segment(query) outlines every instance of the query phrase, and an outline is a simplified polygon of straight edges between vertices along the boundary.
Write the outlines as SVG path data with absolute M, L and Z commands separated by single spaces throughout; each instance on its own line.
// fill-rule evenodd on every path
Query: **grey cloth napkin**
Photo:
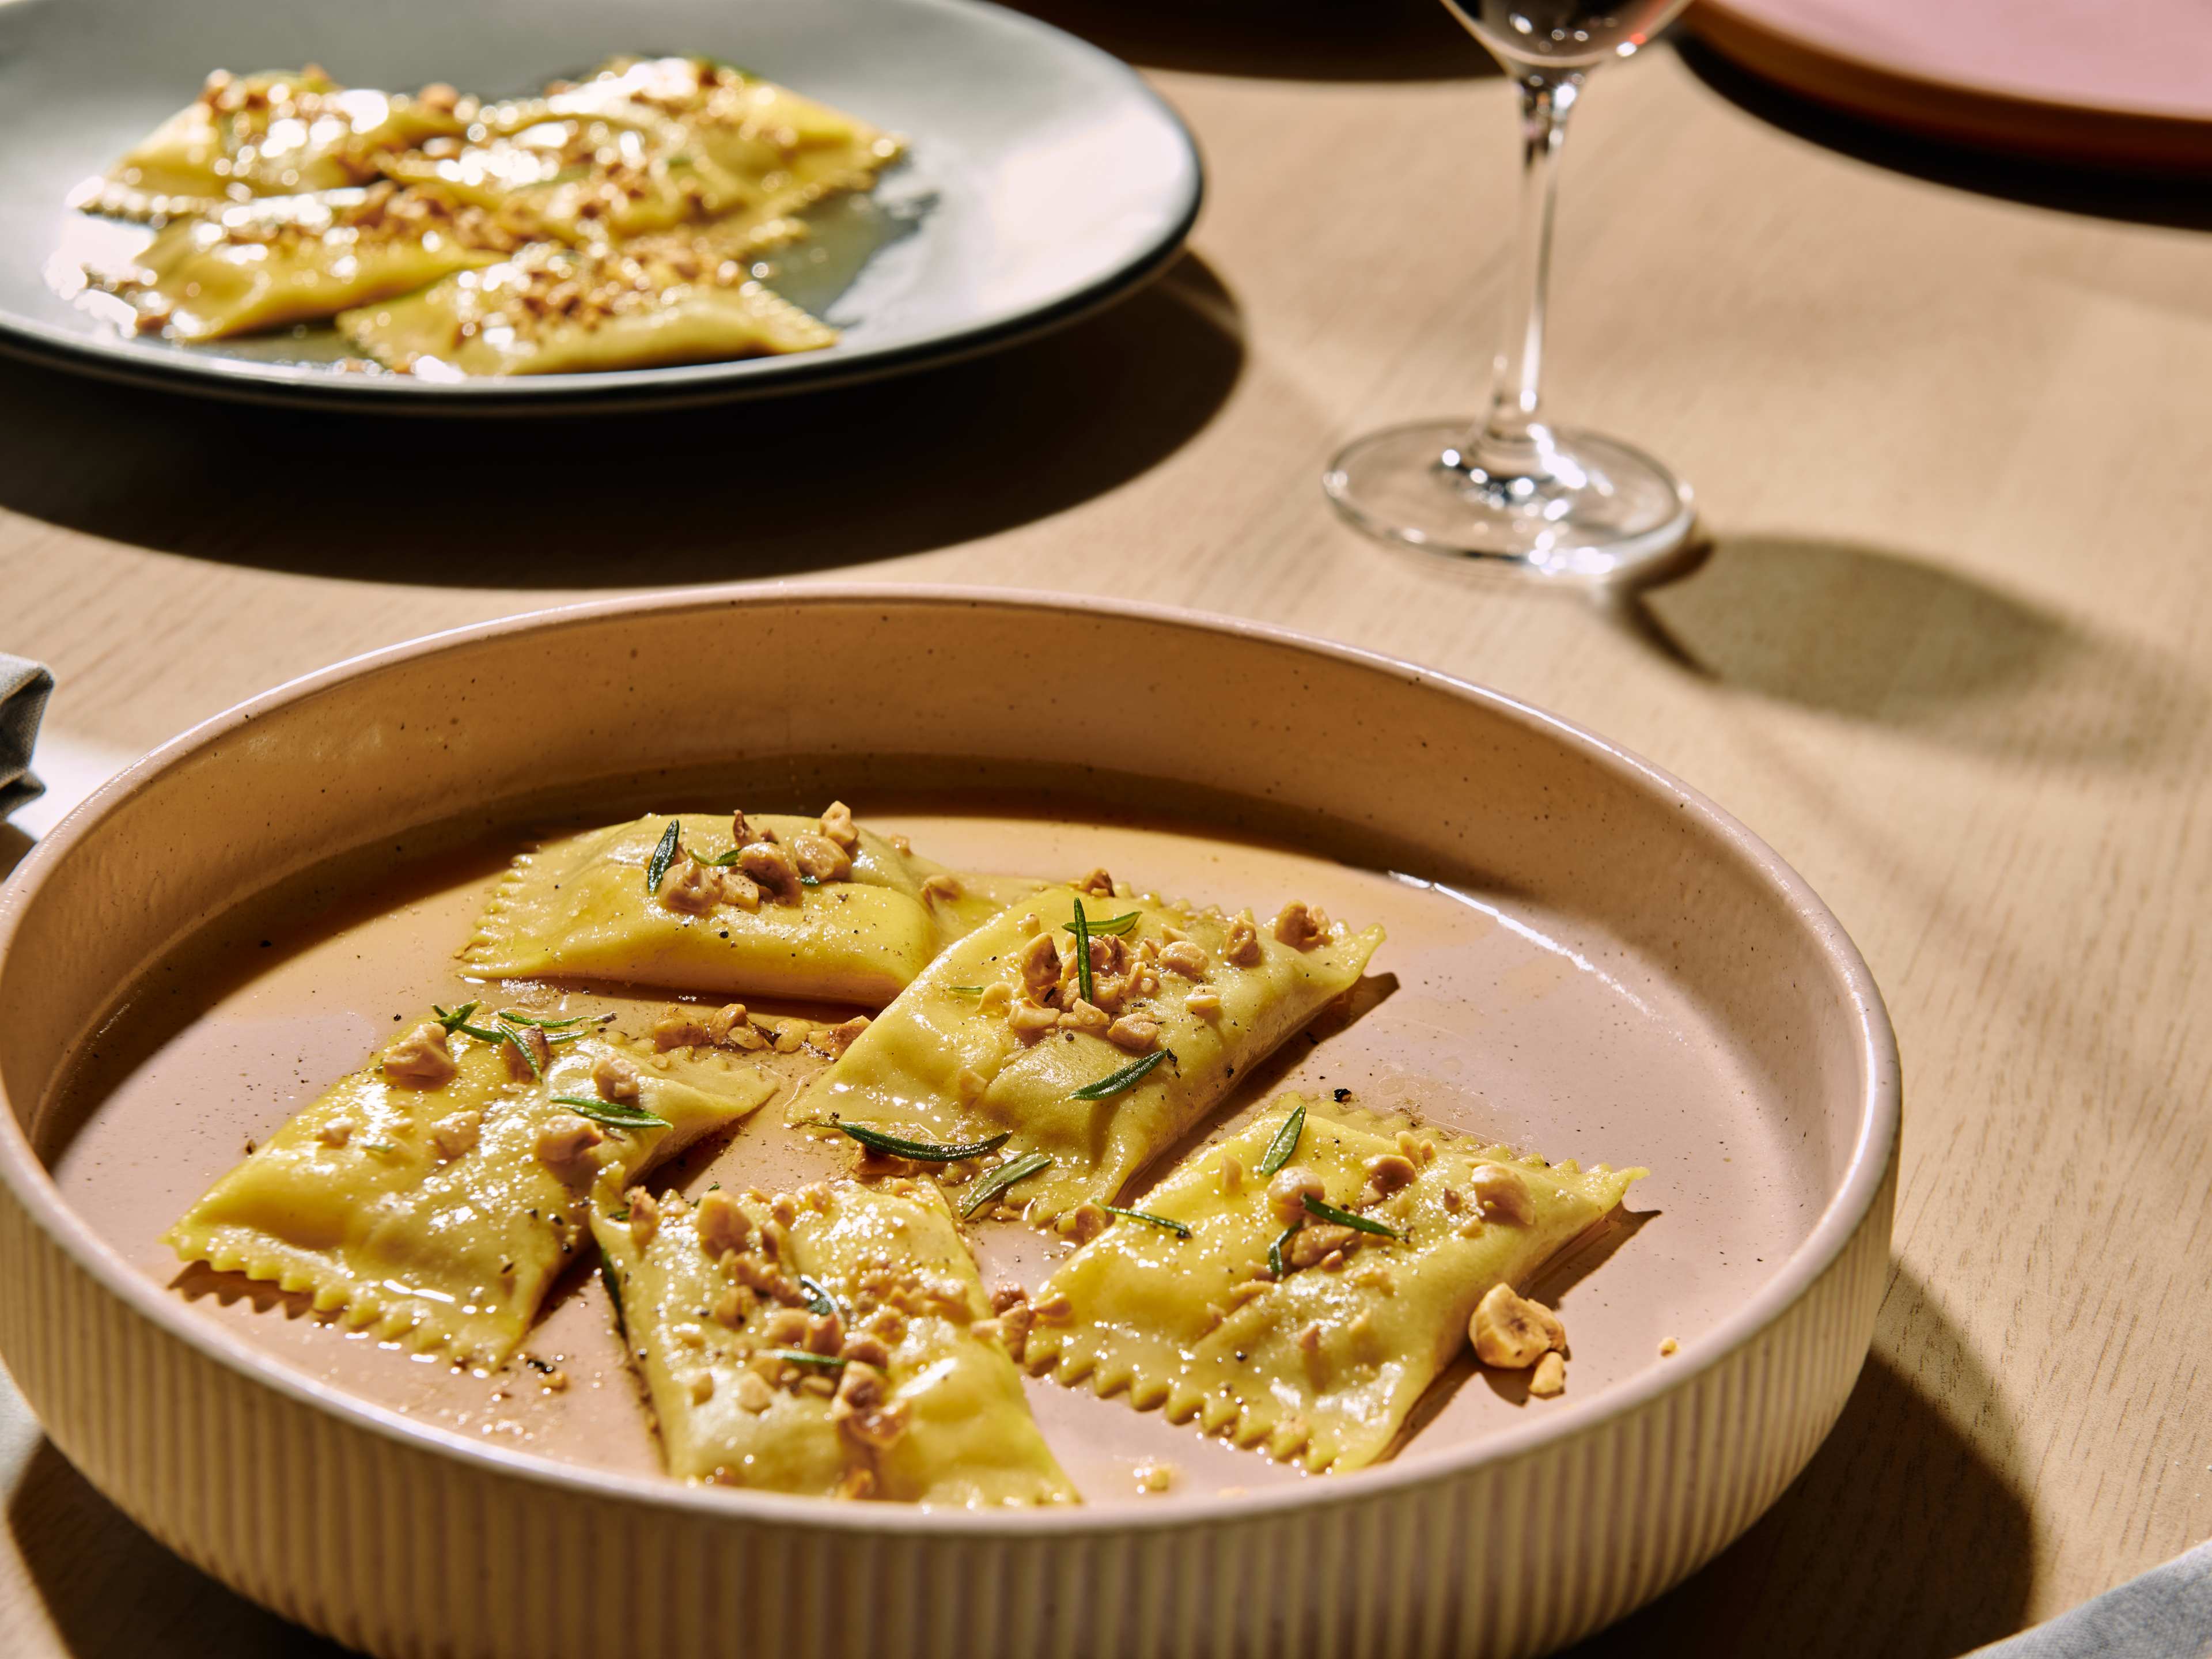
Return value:
M 1972 1659 L 2204 1659 L 2212 1655 L 2212 1541 L 2020 1635 L 1976 1650 Z
M 0 820 L 44 793 L 44 786 L 29 770 L 36 735 L 53 683 L 51 672 L 42 665 L 0 652 Z

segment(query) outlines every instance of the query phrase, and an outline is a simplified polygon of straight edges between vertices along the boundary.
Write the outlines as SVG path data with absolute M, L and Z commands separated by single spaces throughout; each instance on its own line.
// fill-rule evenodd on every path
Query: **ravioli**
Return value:
M 526 1334 L 548 1289 L 584 1239 L 591 1183 L 629 1181 L 704 1133 L 758 1109 L 775 1086 L 754 1068 L 707 1054 L 665 1054 L 578 1021 L 551 1028 L 448 1015 L 422 1024 L 307 1105 L 199 1199 L 165 1237 L 181 1258 L 309 1295 L 317 1310 L 340 1313 L 346 1325 L 466 1358 L 502 1359 Z
M 1316 1472 L 1360 1468 L 1385 1454 L 1419 1396 L 1468 1340 L 1468 1319 L 1493 1285 L 1522 1280 L 1614 1206 L 1644 1170 L 1578 1169 L 1424 1131 L 1388 1135 L 1384 1121 L 1287 1097 L 1243 1132 L 1188 1158 L 1141 1201 L 1144 1212 L 1188 1231 L 1125 1218 L 1065 1260 L 1034 1299 L 1024 1363 L 1070 1385 L 1087 1380 L 1102 1397 L 1125 1389 L 1133 1407 L 1155 1408 Z M 1393 1230 L 1396 1237 L 1362 1232 L 1305 1212 L 1292 1234 L 1261 1170 L 1271 1141 L 1303 1109 L 1303 1130 L 1277 1182 L 1310 1172 L 1334 1207 Z M 1476 1202 L 1475 1191 L 1493 1183 L 1520 1187 L 1525 1220 Z
M 881 1007 L 920 973 L 945 941 L 966 933 L 999 908 L 1003 893 L 995 884 L 957 878 L 854 823 L 836 804 L 820 820 L 786 815 L 657 815 L 556 839 L 519 858 L 497 884 L 462 958 L 473 972 L 493 976 L 589 977 L 727 996 L 769 995 Z M 681 848 L 654 883 L 654 856 L 673 823 Z
M 332 317 L 349 307 L 413 290 L 454 271 L 495 263 L 516 243 L 480 209 L 459 205 L 434 190 L 398 187 L 387 179 L 369 186 L 238 204 L 171 224 L 139 258 L 142 269 L 118 289 L 138 311 L 141 328 L 164 327 L 173 338 L 204 341 Z
M 431 88 L 416 96 L 343 88 L 316 67 L 236 76 L 220 71 L 210 76 L 196 102 L 173 116 L 119 161 L 105 181 L 112 188 L 82 204 L 99 211 L 165 214 L 242 196 L 285 196 L 357 185 L 375 177 L 381 155 L 465 130 L 469 112 L 447 87 Z
M 792 1107 L 793 1121 L 862 1126 L 936 1148 L 994 1139 L 1004 1148 L 998 1173 L 960 1164 L 978 1182 L 996 1185 L 1015 1169 L 1035 1168 L 1005 1190 L 1036 1222 L 1057 1221 L 1082 1204 L 1109 1200 L 1146 1164 L 1188 1131 L 1266 1055 L 1357 981 L 1383 934 L 1379 927 L 1352 934 L 1302 903 L 1289 904 L 1272 925 L 1150 898 L 1117 897 L 1101 872 L 1089 891 L 1051 887 L 1011 908 L 939 956 Z M 1091 924 L 1087 996 L 1071 928 L 1079 904 Z
M 502 263 L 454 275 L 423 292 L 341 313 L 337 326 L 354 345 L 391 368 L 415 374 L 488 376 L 592 372 L 724 361 L 819 349 L 836 343 L 836 331 L 747 276 L 738 261 L 707 264 L 683 248 L 573 252 L 539 244 Z
M 617 1209 L 614 1183 L 602 1187 L 591 1220 L 614 1285 L 625 1346 L 643 1381 L 657 1421 L 666 1468 L 677 1476 L 792 1493 L 872 1498 L 966 1508 L 1074 1502 L 1076 1494 L 1032 1421 L 1020 1379 L 973 1263 L 940 1195 L 925 1182 L 883 1191 L 842 1181 L 775 1198 L 710 1191 L 696 1205 L 633 1189 Z

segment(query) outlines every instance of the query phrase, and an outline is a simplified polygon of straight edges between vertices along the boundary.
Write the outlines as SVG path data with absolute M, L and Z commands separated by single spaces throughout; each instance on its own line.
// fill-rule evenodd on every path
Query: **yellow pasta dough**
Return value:
M 200 1198 L 165 1237 L 180 1257 L 309 1295 L 317 1310 L 340 1313 L 347 1325 L 464 1357 L 501 1359 L 523 1338 L 549 1287 L 585 1239 L 588 1191 L 598 1177 L 627 1182 L 702 1134 L 759 1108 L 775 1088 L 757 1070 L 707 1053 L 665 1055 L 579 1022 L 547 1030 L 494 1020 L 488 1024 L 428 1022 L 305 1107 Z M 489 1039 L 501 1027 L 515 1033 L 513 1042 Z
M 467 123 L 454 98 L 431 90 L 418 97 L 342 87 L 313 66 L 304 70 L 211 76 L 196 101 L 171 118 L 122 159 L 108 176 L 117 193 L 87 204 L 100 210 L 125 210 L 133 195 L 160 204 L 162 210 L 250 196 L 284 196 L 362 184 L 375 176 L 380 158 L 437 136 L 459 134 Z
M 413 290 L 457 270 L 495 263 L 514 243 L 477 209 L 459 206 L 436 191 L 382 182 L 367 187 L 264 199 L 225 207 L 169 225 L 139 258 L 140 271 L 121 286 L 148 327 L 164 325 L 174 337 L 198 342 L 332 317 L 347 307 Z
M 598 977 L 716 995 L 775 995 L 881 1006 L 920 973 L 945 942 L 974 927 L 1003 902 L 998 887 L 956 878 L 867 830 L 853 830 L 843 872 L 817 844 L 850 824 L 833 810 L 823 821 L 784 815 L 743 815 L 749 840 L 744 854 L 763 845 L 819 860 L 817 884 L 763 885 L 738 863 L 732 819 L 704 814 L 657 815 L 554 840 L 518 859 L 496 886 L 463 959 L 473 971 L 489 975 Z M 672 822 L 684 848 L 654 885 L 650 866 Z M 766 879 L 775 860 L 750 866 Z
M 924 1182 L 887 1191 L 843 1181 L 778 1198 L 708 1192 L 697 1205 L 633 1190 L 617 1208 L 613 1185 L 603 1188 L 591 1218 L 615 1285 L 626 1346 L 647 1387 L 671 1474 L 768 1490 L 969 1507 L 1073 1502 L 1075 1493 L 1038 1431 L 973 1262 L 939 1194 Z
M 793 1120 L 860 1125 L 928 1145 L 972 1144 L 1003 1133 L 1003 1163 L 1051 1161 L 1008 1188 L 1008 1202 L 1027 1205 L 1032 1220 L 1054 1221 L 1087 1200 L 1109 1200 L 1137 1171 L 1190 1128 L 1269 1052 L 1356 982 L 1382 936 L 1380 927 L 1353 934 L 1294 904 L 1273 925 L 1172 903 L 1055 887 L 1019 902 L 939 956 L 793 1107 Z M 1092 936 L 1087 998 L 1070 927 L 1078 905 L 1105 930 Z
M 1188 1228 L 1188 1237 L 1139 1219 L 1121 1219 L 1063 1262 L 1038 1294 L 1024 1357 L 1030 1368 L 1127 1400 L 1318 1471 L 1357 1469 L 1384 1455 L 1422 1393 L 1468 1341 L 1468 1318 L 1492 1285 L 1522 1280 L 1613 1207 L 1644 1170 L 1547 1164 L 1500 1147 L 1479 1148 L 1430 1130 L 1394 1136 L 1384 1123 L 1287 1097 L 1240 1133 L 1191 1156 L 1141 1200 L 1144 1212 Z M 1327 1203 L 1393 1230 L 1399 1237 L 1362 1233 L 1296 1208 L 1303 1224 L 1285 1239 L 1285 1217 L 1261 1170 L 1271 1144 L 1296 1111 L 1305 1114 L 1297 1145 L 1277 1178 L 1302 1170 L 1316 1177 Z M 1485 1182 L 1518 1186 L 1523 1200 L 1484 1211 L 1474 1195 Z
M 721 361 L 818 349 L 836 343 L 836 332 L 746 276 L 736 260 L 709 267 L 681 248 L 574 251 L 541 243 L 499 264 L 456 274 L 425 291 L 341 314 L 337 325 L 353 344 L 388 367 L 420 374 L 500 375 L 591 372 Z

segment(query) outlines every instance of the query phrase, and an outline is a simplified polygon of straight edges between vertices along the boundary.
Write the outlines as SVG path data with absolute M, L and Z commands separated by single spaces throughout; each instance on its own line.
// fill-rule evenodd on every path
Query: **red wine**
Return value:
M 1445 0 L 1447 3 L 1483 45 L 1504 60 L 1567 68 L 1586 67 L 1634 52 L 1674 17 L 1686 0 Z

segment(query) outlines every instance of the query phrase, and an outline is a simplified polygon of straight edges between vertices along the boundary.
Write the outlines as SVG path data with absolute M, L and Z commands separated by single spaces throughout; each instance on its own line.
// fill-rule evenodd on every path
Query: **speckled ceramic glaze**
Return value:
M 1132 607 L 919 589 L 758 587 L 588 605 L 402 646 L 279 690 L 182 738 L 106 787 L 37 849 L 1 899 L 0 1352 L 60 1449 L 126 1511 L 180 1553 L 276 1610 L 377 1655 L 1523 1655 L 1551 1649 L 1656 1595 L 1736 1536 L 1798 1472 L 1833 1421 L 1865 1356 L 1887 1263 L 1899 1096 L 1893 1038 L 1874 986 L 1832 916 L 1771 851 L 1693 792 L 1592 736 L 1498 696 L 1397 663 L 1248 625 Z M 1391 1462 L 1351 1475 L 1297 1479 L 1114 1401 L 1036 1383 L 1040 1425 L 1078 1449 L 1085 1506 L 1043 1514 L 921 1511 L 678 1486 L 653 1471 L 466 1433 L 303 1358 L 312 1321 L 277 1341 L 167 1286 L 99 1194 L 97 1133 L 62 1103 L 123 986 L 291 878 L 432 840 L 461 812 L 481 828 L 740 775 L 799 797 L 927 787 L 938 800 L 1103 799 L 1227 842 L 1272 881 L 1331 860 L 1351 900 L 1398 871 L 1434 884 L 1392 915 L 1381 1000 L 1283 1074 L 1432 1080 L 1438 1121 L 1510 1128 L 1544 1152 L 1650 1164 L 1631 1229 L 1569 1301 L 1574 1379 L 1565 1399 L 1538 1402 L 1461 1376 Z M 1196 1478 L 1163 1500 L 1107 1488 L 1115 1451 L 1188 1440 Z M 1201 878 L 1205 842 L 1102 829 L 1176 879 Z M 1628 1063 L 1654 1042 L 1689 1057 L 1674 1070 Z

